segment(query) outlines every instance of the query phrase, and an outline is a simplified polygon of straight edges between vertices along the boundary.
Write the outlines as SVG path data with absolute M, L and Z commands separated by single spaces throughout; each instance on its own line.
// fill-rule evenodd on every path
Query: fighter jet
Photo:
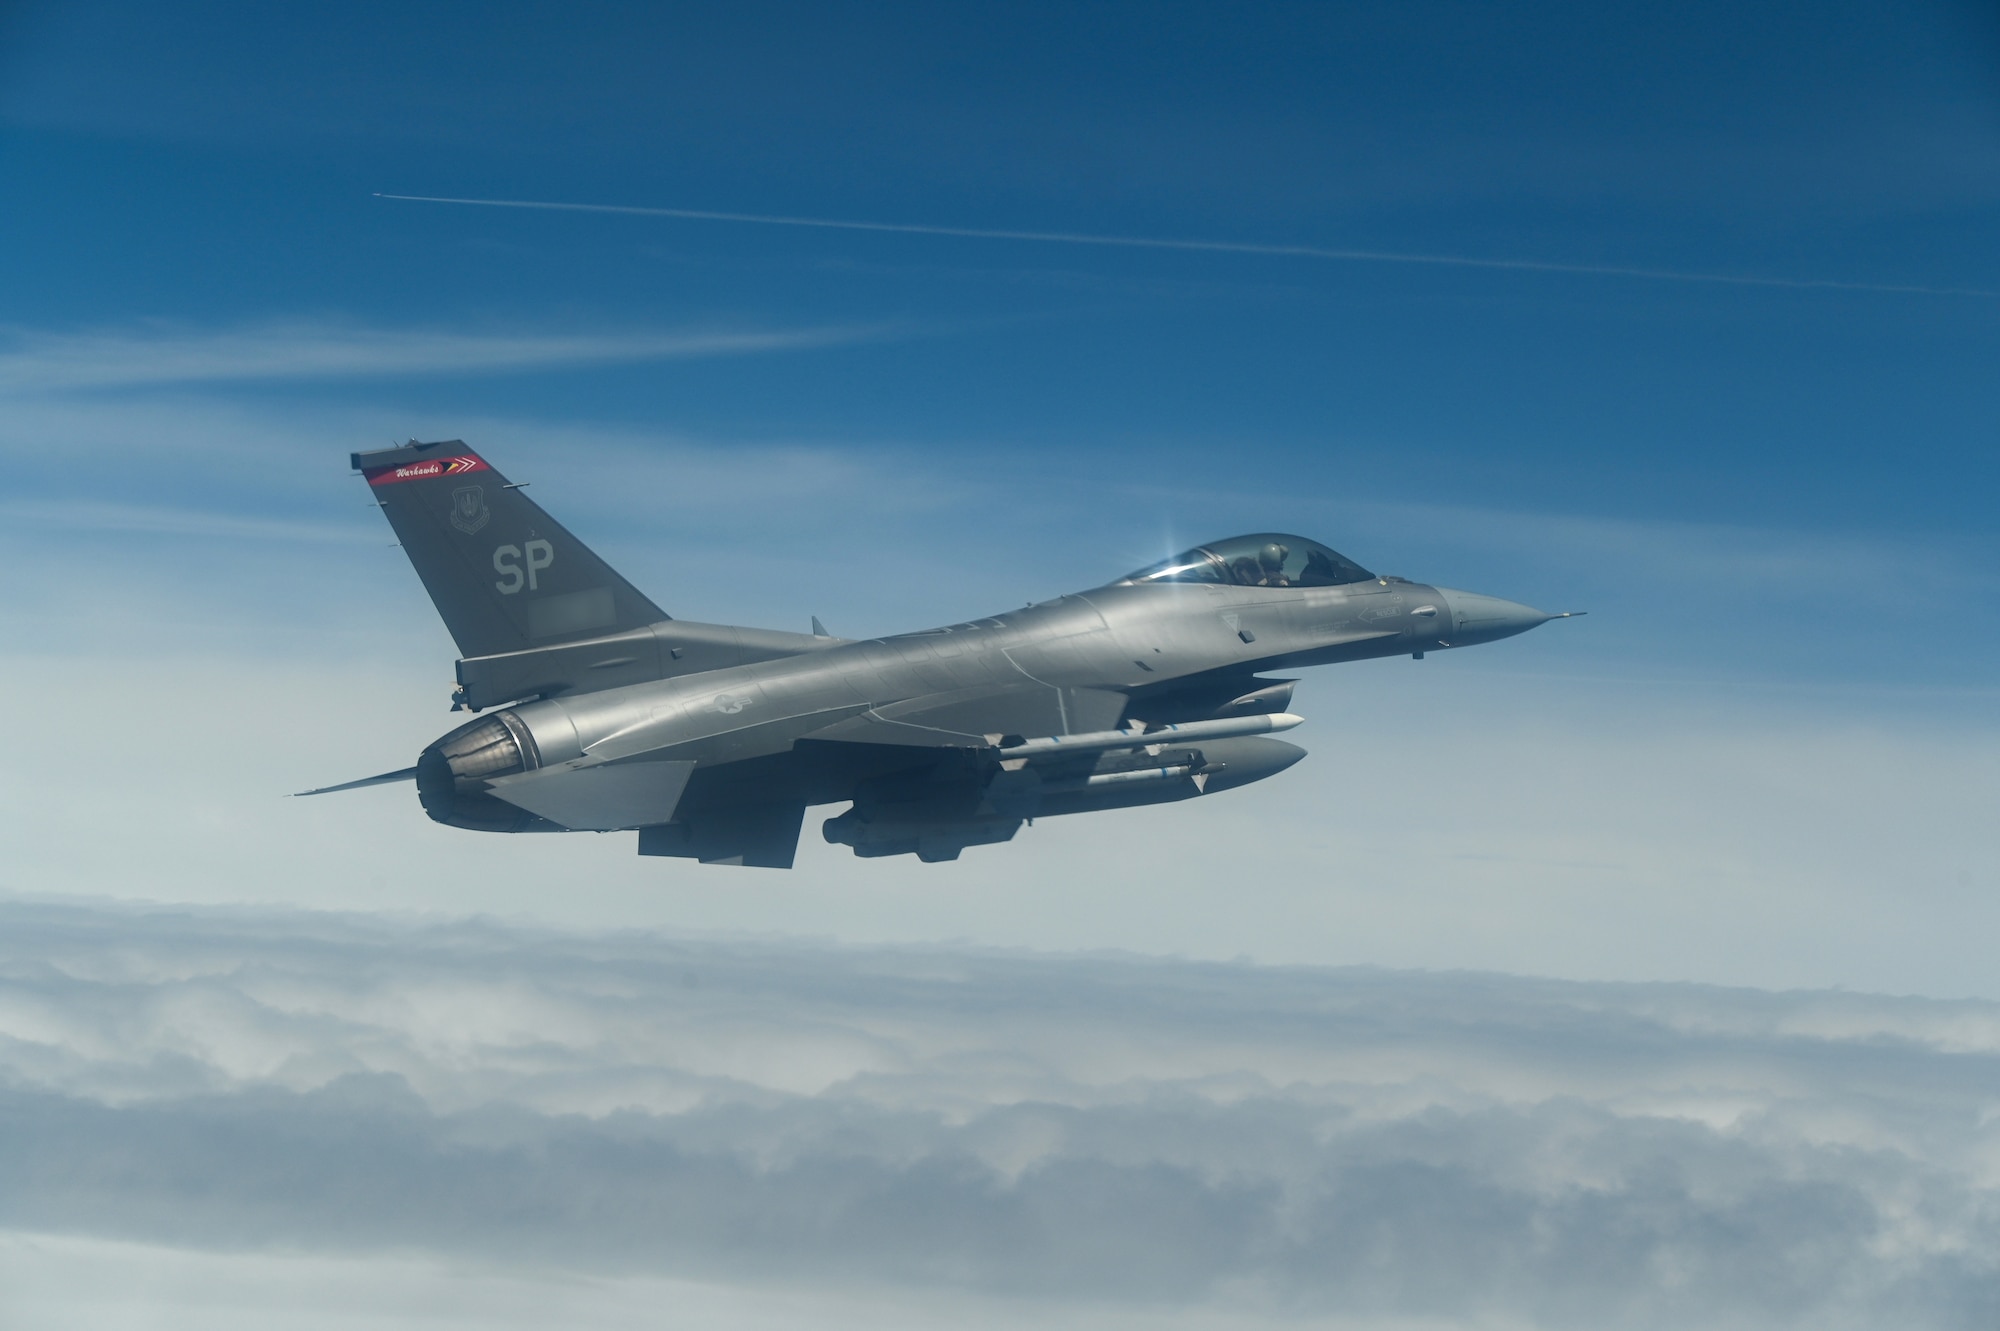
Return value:
M 967 847 L 1007 842 L 1032 819 L 1211 796 L 1280 774 L 1306 754 L 1271 736 L 1303 722 L 1288 710 L 1296 681 L 1263 672 L 1492 643 L 1559 617 L 1509 601 L 1373 573 L 1319 542 L 1271 531 L 1206 543 L 1099 587 L 963 623 L 867 641 L 769 630 L 673 620 L 462 441 L 414 442 L 352 456 L 461 652 L 452 708 L 479 714 L 425 748 L 414 767 L 302 794 L 316 794 L 413 779 L 424 811 L 441 824 L 481 832 L 636 831 L 638 854 L 756 867 L 791 868 L 807 808 L 849 804 L 822 824 L 823 837 L 864 857 L 913 854 L 926 863 L 953 860 Z

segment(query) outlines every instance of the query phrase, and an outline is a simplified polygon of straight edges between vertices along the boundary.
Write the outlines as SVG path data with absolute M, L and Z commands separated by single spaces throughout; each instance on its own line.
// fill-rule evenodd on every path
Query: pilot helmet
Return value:
M 1272 542 L 1263 546 L 1258 555 L 1259 562 L 1267 570 L 1275 571 L 1281 568 L 1289 553 L 1288 547 L 1280 543 Z

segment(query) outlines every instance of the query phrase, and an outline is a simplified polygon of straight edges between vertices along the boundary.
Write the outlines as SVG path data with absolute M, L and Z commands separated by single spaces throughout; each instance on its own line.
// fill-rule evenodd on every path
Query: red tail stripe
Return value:
M 385 466 L 364 471 L 365 478 L 372 487 L 402 482 L 460 475 L 490 469 L 486 462 L 475 455 L 461 455 L 447 458 L 437 458 L 396 466 Z

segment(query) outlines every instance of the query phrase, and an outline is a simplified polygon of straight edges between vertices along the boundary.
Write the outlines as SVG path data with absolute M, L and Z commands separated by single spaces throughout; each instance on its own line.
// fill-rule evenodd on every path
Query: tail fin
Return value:
M 352 455 L 352 466 L 363 473 L 464 658 L 519 651 L 625 631 L 669 618 L 658 608 L 461 441 L 413 442 L 404 447 Z

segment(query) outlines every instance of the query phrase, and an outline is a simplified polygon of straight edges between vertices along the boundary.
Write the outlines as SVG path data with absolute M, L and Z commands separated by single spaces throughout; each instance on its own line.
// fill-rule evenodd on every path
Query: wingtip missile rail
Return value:
M 1155 748 L 1161 745 L 1274 733 L 1289 730 L 1303 723 L 1304 717 L 1286 712 L 1159 725 L 1148 729 L 1125 729 L 1023 739 L 1010 736 L 987 736 L 989 742 L 1004 765 L 1055 755 L 1071 755 L 1125 748 Z

